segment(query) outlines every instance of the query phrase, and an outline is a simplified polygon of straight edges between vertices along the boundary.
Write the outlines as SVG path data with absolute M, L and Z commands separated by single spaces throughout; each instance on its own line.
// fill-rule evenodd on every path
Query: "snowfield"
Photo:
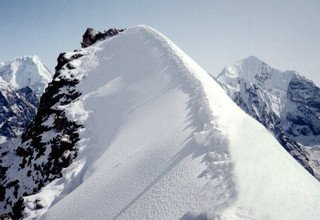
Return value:
M 150 27 L 139 26 L 127 30 L 114 37 L 97 43 L 80 51 L 84 56 L 72 62 L 75 69 L 65 71 L 65 77 L 76 75 L 81 81 L 76 88 L 83 94 L 78 100 L 67 106 L 55 106 L 66 111 L 70 120 L 76 121 L 84 125 L 80 132 L 79 155 L 73 164 L 64 170 L 64 176 L 42 189 L 40 193 L 25 198 L 32 201 L 40 197 L 45 208 L 35 211 L 30 207 L 27 218 L 58 219 L 241 219 L 280 219 L 285 220 L 318 219 L 320 215 L 320 184 L 292 158 L 266 129 L 236 106 L 212 77 L 167 38 Z

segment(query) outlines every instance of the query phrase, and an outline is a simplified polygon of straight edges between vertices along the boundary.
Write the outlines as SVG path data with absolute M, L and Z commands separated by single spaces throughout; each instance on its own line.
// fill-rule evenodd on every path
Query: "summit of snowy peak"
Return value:
M 79 136 L 88 140 L 81 143 L 87 150 L 79 151 L 79 158 L 90 158 L 79 176 L 81 184 L 74 191 L 55 203 L 43 218 L 48 219 L 92 218 L 125 219 L 184 219 L 194 215 L 210 219 L 228 219 L 234 216 L 245 216 L 249 218 L 261 219 L 267 216 L 271 219 L 299 219 L 307 213 L 309 219 L 316 219 L 319 210 L 309 210 L 306 204 L 317 204 L 320 198 L 316 196 L 306 197 L 303 188 L 307 186 L 309 196 L 319 191 L 318 183 L 287 154 L 267 130 L 239 109 L 226 95 L 216 81 L 169 39 L 151 27 L 142 25 L 127 30 L 118 36 L 96 44 L 85 51 L 97 50 L 84 55 L 77 60 L 78 67 L 69 71 L 85 73 L 86 77 L 74 88 L 82 94 L 75 102 L 65 108 L 71 119 L 81 121 L 85 128 Z M 291 183 L 289 186 L 283 183 L 283 179 Z M 84 119 L 79 120 L 78 114 Z
M 48 69 L 44 65 L 40 59 L 36 54 L 32 56 L 25 56 L 15 59 L 11 61 L 3 62 L 0 66 L 0 76 L 3 82 L 6 82 L 6 85 L 16 89 L 20 89 L 29 86 L 39 97 L 43 93 L 46 86 L 51 80 L 52 76 Z
M 269 72 L 273 69 L 272 68 L 264 62 L 254 56 L 250 56 L 246 58 L 238 61 L 232 65 L 228 65 L 221 73 L 218 77 L 218 78 L 222 78 L 226 77 L 231 78 L 239 78 L 244 79 L 250 81 L 254 80 L 256 75 L 265 73 Z
M 249 56 L 237 62 L 245 63 L 246 64 L 250 64 L 248 65 L 252 64 L 264 63 L 266 63 L 257 57 L 252 55 L 250 56 Z
M 289 83 L 294 76 L 299 76 L 296 71 L 281 71 L 273 68 L 258 58 L 254 56 L 250 56 L 246 58 L 236 62 L 235 64 L 229 65 L 223 69 L 223 71 L 218 75 L 217 79 L 224 84 L 225 84 L 237 91 L 241 90 L 240 89 L 239 85 L 244 84 L 244 88 L 249 88 L 247 87 L 254 84 L 268 91 L 273 89 L 278 90 L 285 92 L 287 88 Z
M 320 186 L 279 144 L 267 130 L 237 107 L 214 79 L 169 39 L 157 31 L 147 26 L 140 26 L 126 30 L 117 36 L 102 40 L 82 49 L 60 55 L 54 79 L 49 85 L 42 97 L 36 119 L 22 136 L 23 143 L 6 150 L 7 156 L 2 159 L 6 165 L 4 174 L 0 181 L 0 190 L 4 198 L 0 203 L 0 212 L 13 213 L 15 218 L 22 215 L 28 219 L 183 219 L 191 218 L 228 219 L 238 216 L 253 219 L 301 219 L 317 219 L 320 214 L 320 210 L 312 208 L 320 203 Z M 13 158 L 16 162 L 11 165 L 7 162 Z M 96 32 L 89 30 L 94 36 Z

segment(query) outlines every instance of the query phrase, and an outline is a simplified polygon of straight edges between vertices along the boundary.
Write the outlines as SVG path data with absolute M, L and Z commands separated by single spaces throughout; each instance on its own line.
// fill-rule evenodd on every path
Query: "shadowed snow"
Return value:
M 37 195 L 50 207 L 42 219 L 236 219 L 300 219 L 307 216 L 315 220 L 320 211 L 314 208 L 320 203 L 320 193 L 319 184 L 288 155 L 271 135 L 260 125 L 240 110 L 227 96 L 219 85 L 201 68 L 168 39 L 149 27 L 140 26 L 135 28 L 129 29 L 115 37 L 98 43 L 82 50 L 89 53 L 80 58 L 74 69 L 65 74 L 74 74 L 83 79 L 77 88 L 82 94 L 78 101 L 67 106 L 59 106 L 67 112 L 70 120 L 80 120 L 85 126 L 80 132 L 81 138 L 79 155 L 73 167 L 65 169 L 64 180 L 50 186 L 51 188 L 60 184 L 61 188 L 49 191 L 57 196 L 48 199 L 46 187 Z M 33 216 L 38 213 L 30 212 Z M 285 180 L 290 184 L 284 184 Z

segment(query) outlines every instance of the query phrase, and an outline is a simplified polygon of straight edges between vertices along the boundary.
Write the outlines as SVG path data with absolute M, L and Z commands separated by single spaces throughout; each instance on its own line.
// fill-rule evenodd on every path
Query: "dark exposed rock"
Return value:
M 21 137 L 21 144 L 10 148 L 10 151 L 4 159 L 15 156 L 18 167 L 12 166 L 2 168 L 1 173 L 16 173 L 13 175 L 5 175 L 0 181 L 0 211 L 3 210 L 13 219 L 18 219 L 22 218 L 24 206 L 23 197 L 37 193 L 43 187 L 55 179 L 62 176 L 62 169 L 69 166 L 77 155 L 77 150 L 76 143 L 80 140 L 78 130 L 82 125 L 68 119 L 66 112 L 62 109 L 57 108 L 57 106 L 64 106 L 69 104 L 76 100 L 82 94 L 75 88 L 79 81 L 72 73 L 70 77 L 66 77 L 66 73 L 75 69 L 70 61 L 81 58 L 83 51 L 78 50 L 73 53 L 61 53 L 58 58 L 53 81 L 49 84 L 41 97 L 37 113 L 33 120 Z M 95 35 L 91 35 L 84 38 L 85 45 L 89 45 L 99 40 L 113 36 L 124 30 L 111 29 L 103 33 L 99 32 Z M 50 133 L 50 139 L 44 141 L 43 136 L 44 133 Z M 24 94 L 29 94 L 30 90 L 27 87 L 20 92 Z M 6 152 L 0 149 L 0 153 L 3 154 Z M 67 136 L 67 141 L 62 138 Z M 40 202 L 38 208 L 42 208 Z M 34 99 L 29 99 L 31 103 Z M 29 185 L 25 185 L 26 181 Z
M 290 135 L 297 136 L 301 135 L 305 136 L 311 134 L 316 136 L 320 135 L 320 89 L 312 82 L 304 78 L 299 76 L 294 76 L 290 82 L 288 87 L 287 98 L 293 102 L 296 103 L 297 107 L 295 112 L 290 112 L 287 116 L 288 120 L 292 121 L 293 125 L 290 129 Z
M 15 91 L 9 89 L 0 91 L 0 107 L 1 105 L 0 114 L 0 123 L 3 123 L 0 132 L 0 136 L 3 136 L 9 139 L 16 137 L 29 125 L 35 116 L 37 108 L 39 104 L 39 100 L 34 92 L 28 86 Z M 6 96 L 3 95 L 4 91 L 6 94 Z
M 23 216 L 23 211 L 25 207 L 24 203 L 23 198 L 19 198 L 17 202 L 13 205 L 12 210 L 12 211 L 9 215 L 13 220 L 17 220 L 22 218 Z
M 122 32 L 126 29 L 120 29 L 112 28 L 103 32 L 97 31 L 91 28 L 88 28 L 85 33 L 84 33 L 82 42 L 81 43 L 81 47 L 84 48 L 89 46 L 95 43 L 100 40 L 104 40 L 104 39 L 112 37 L 116 35 L 120 32 Z
M 61 76 L 61 71 L 65 65 L 72 60 L 81 57 L 81 54 L 76 54 L 67 59 L 64 54 L 60 54 L 53 81 L 48 86 L 45 92 L 41 98 L 37 114 L 34 118 L 33 122 L 22 135 L 22 143 L 14 151 L 16 155 L 20 158 L 19 168 L 22 173 L 24 169 L 28 169 L 24 178 L 34 182 L 32 189 L 22 187 L 17 179 L 8 182 L 9 179 L 4 179 L 1 183 L 4 187 L 0 189 L 0 196 L 2 200 L 7 199 L 4 207 L 13 206 L 12 211 L 8 214 L 13 218 L 18 219 L 23 216 L 20 211 L 24 208 L 22 196 L 30 195 L 39 191 L 44 185 L 57 178 L 61 177 L 61 172 L 63 168 L 69 166 L 76 154 L 75 144 L 79 140 L 79 136 L 76 130 L 81 126 L 73 122 L 68 120 L 65 114 L 62 110 L 58 110 L 52 107 L 57 104 L 62 105 L 68 104 L 81 95 L 73 88 L 80 82 L 75 79 L 67 79 Z M 48 143 L 43 142 L 41 137 L 43 133 L 50 130 L 55 132 L 55 137 Z M 50 117 L 54 119 L 51 127 L 41 124 Z M 4 197 L 6 191 L 13 187 L 14 188 L 13 195 L 7 198 Z M 67 134 L 71 142 L 67 143 L 61 141 L 62 134 Z M 64 158 L 62 153 L 66 150 L 72 152 L 69 158 Z M 66 93 L 60 93 L 61 88 L 68 88 Z M 40 164 L 37 162 L 40 158 L 44 162 Z M 29 93 L 28 88 L 22 92 Z M 60 100 L 64 98 L 63 104 Z M 58 78 L 60 80 L 54 80 Z

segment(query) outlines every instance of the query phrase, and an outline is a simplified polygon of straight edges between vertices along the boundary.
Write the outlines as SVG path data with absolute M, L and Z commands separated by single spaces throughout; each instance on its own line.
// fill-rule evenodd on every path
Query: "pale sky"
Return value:
M 142 24 L 151 26 L 163 33 L 173 41 L 205 69 L 216 76 L 225 66 L 250 55 L 256 56 L 272 66 L 281 70 L 296 70 L 320 85 L 320 0 L 224 0 L 162 1 L 142 0 L 136 1 L 130 0 L 126 1 L 80 0 L 47 0 L 0 0 L 0 61 L 5 61 L 25 55 L 37 54 L 52 71 L 56 63 L 56 58 L 60 52 L 69 51 L 79 48 L 82 35 L 88 26 L 101 30 L 113 27 L 127 28 Z

